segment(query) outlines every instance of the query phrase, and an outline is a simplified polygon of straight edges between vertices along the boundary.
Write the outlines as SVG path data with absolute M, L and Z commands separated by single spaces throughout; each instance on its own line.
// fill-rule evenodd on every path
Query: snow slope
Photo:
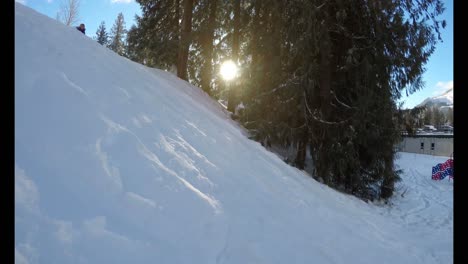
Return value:
M 430 167 L 443 160 L 439 157 L 420 156 L 399 160 L 403 168 L 411 166 L 407 176 L 410 190 L 404 198 L 397 196 L 392 207 L 367 204 L 353 197 L 336 192 L 287 164 L 256 142 L 247 139 L 243 130 L 230 120 L 220 105 L 197 88 L 166 72 L 145 67 L 117 55 L 71 27 L 67 27 L 20 4 L 15 3 L 15 263 L 339 263 L 450 263 L 453 259 L 452 182 L 428 182 L 422 179 L 430 179 Z M 441 191 L 437 203 L 425 191 Z

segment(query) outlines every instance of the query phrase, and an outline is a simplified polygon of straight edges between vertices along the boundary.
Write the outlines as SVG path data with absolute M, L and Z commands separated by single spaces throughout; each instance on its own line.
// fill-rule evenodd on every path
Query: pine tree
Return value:
M 433 125 L 438 129 L 445 123 L 444 120 L 444 115 L 441 111 L 437 106 L 433 106 Z
M 123 14 L 119 13 L 111 30 L 110 42 L 108 47 L 112 50 L 118 54 L 125 57 L 126 45 L 125 43 L 127 31 L 125 27 L 125 23 Z
M 108 33 L 106 31 L 105 23 L 106 22 L 102 21 L 96 32 L 96 36 L 95 38 L 99 44 L 104 45 L 102 46 L 107 46 L 109 41 Z
M 402 110 L 400 105 L 399 112 L 399 118 L 398 123 L 400 124 L 399 126 L 401 131 L 405 131 L 409 135 L 415 135 L 418 128 L 422 127 L 422 123 L 423 124 L 420 120 L 422 114 L 424 113 L 425 107 L 415 107 L 412 109 L 406 109 Z
M 126 42 L 127 44 L 126 48 L 126 53 L 129 59 L 142 64 L 147 64 L 145 58 L 145 50 L 142 44 L 143 43 L 142 34 L 140 33 L 141 29 L 140 27 L 133 25 L 130 29 L 127 34 L 127 38 Z M 137 17 L 137 24 L 139 24 L 139 21 Z
M 368 2 L 318 1 L 278 1 L 263 6 L 258 16 L 261 25 L 255 35 L 260 36 L 260 49 L 269 53 L 257 52 L 256 59 L 263 80 L 257 81 L 257 94 L 247 113 L 255 113 L 258 118 L 252 126 L 254 133 L 264 140 L 297 144 L 296 166 L 303 169 L 305 156 L 305 145 L 309 145 L 314 167 L 314 177 L 322 179 L 326 183 L 361 197 L 378 196 L 386 199 L 392 195 L 395 181 L 399 179 L 398 172 L 394 167 L 394 145 L 400 136 L 396 118 L 397 109 L 395 102 L 404 90 L 410 93 L 422 88 L 421 76 L 424 65 L 434 49 L 440 24 L 436 18 L 443 10 L 441 2 L 428 0 L 417 4 L 410 1 Z M 274 83 L 270 80 L 273 64 L 268 54 L 286 54 L 289 58 L 281 57 L 280 66 L 288 76 L 279 78 Z M 282 32 L 281 24 L 289 26 L 281 35 L 279 49 L 271 44 L 276 31 Z M 281 9 L 285 15 L 272 20 L 275 5 L 284 5 Z M 377 194 L 371 194 L 373 190 L 378 190 Z M 295 102 L 295 107 L 287 102 Z
M 424 124 L 427 125 L 432 125 L 433 121 L 433 111 L 432 107 L 426 107 L 426 109 L 424 115 Z
M 141 17 L 136 16 L 137 26 L 129 34 L 128 39 L 129 49 L 133 57 L 138 57 L 139 61 L 151 67 L 157 67 L 168 70 L 177 65 L 177 56 L 179 47 L 180 29 L 179 21 L 181 15 L 180 0 L 135 0 L 141 7 Z
M 451 125 L 453 125 L 453 108 L 449 108 L 448 110 L 447 117 L 447 122 Z

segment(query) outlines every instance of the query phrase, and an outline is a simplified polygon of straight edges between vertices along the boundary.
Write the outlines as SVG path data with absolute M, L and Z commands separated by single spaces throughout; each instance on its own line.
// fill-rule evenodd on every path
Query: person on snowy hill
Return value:
M 85 26 L 83 23 L 81 24 L 77 27 L 76 26 L 77 30 L 78 30 L 82 32 L 84 35 L 85 33 L 85 29 L 86 31 Z

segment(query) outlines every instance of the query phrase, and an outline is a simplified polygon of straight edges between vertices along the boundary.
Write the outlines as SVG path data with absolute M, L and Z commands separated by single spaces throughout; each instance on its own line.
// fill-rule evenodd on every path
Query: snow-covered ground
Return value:
M 71 27 L 67 27 L 20 4 L 15 3 L 15 263 L 331 263 L 451 263 L 453 259 L 453 181 L 431 181 L 431 167 L 447 158 L 403 153 L 396 163 L 404 170 L 403 179 L 390 205 L 368 204 L 354 197 L 337 192 L 311 178 L 303 172 L 289 166 L 274 154 L 265 150 L 259 143 L 249 140 L 242 129 L 232 121 L 222 107 L 199 89 L 166 72 L 145 67 L 117 55 Z
M 431 179 L 432 167 L 439 163 L 444 163 L 449 157 L 441 157 L 426 155 L 400 152 L 397 164 L 403 170 L 402 179 L 396 186 L 396 193 L 391 200 L 391 206 L 380 208 L 381 214 L 391 219 L 408 228 L 408 241 L 413 241 L 414 244 L 420 244 L 425 246 L 430 249 L 427 253 L 437 259 L 439 263 L 452 263 L 453 259 L 453 180 L 446 178 L 440 181 L 435 181 Z

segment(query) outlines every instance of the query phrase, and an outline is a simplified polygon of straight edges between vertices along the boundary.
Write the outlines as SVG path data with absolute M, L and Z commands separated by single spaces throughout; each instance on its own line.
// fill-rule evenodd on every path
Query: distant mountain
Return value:
M 440 95 L 428 98 L 418 105 L 415 107 L 430 106 L 439 106 L 440 108 L 453 107 L 453 88 L 450 88 L 442 94 Z

